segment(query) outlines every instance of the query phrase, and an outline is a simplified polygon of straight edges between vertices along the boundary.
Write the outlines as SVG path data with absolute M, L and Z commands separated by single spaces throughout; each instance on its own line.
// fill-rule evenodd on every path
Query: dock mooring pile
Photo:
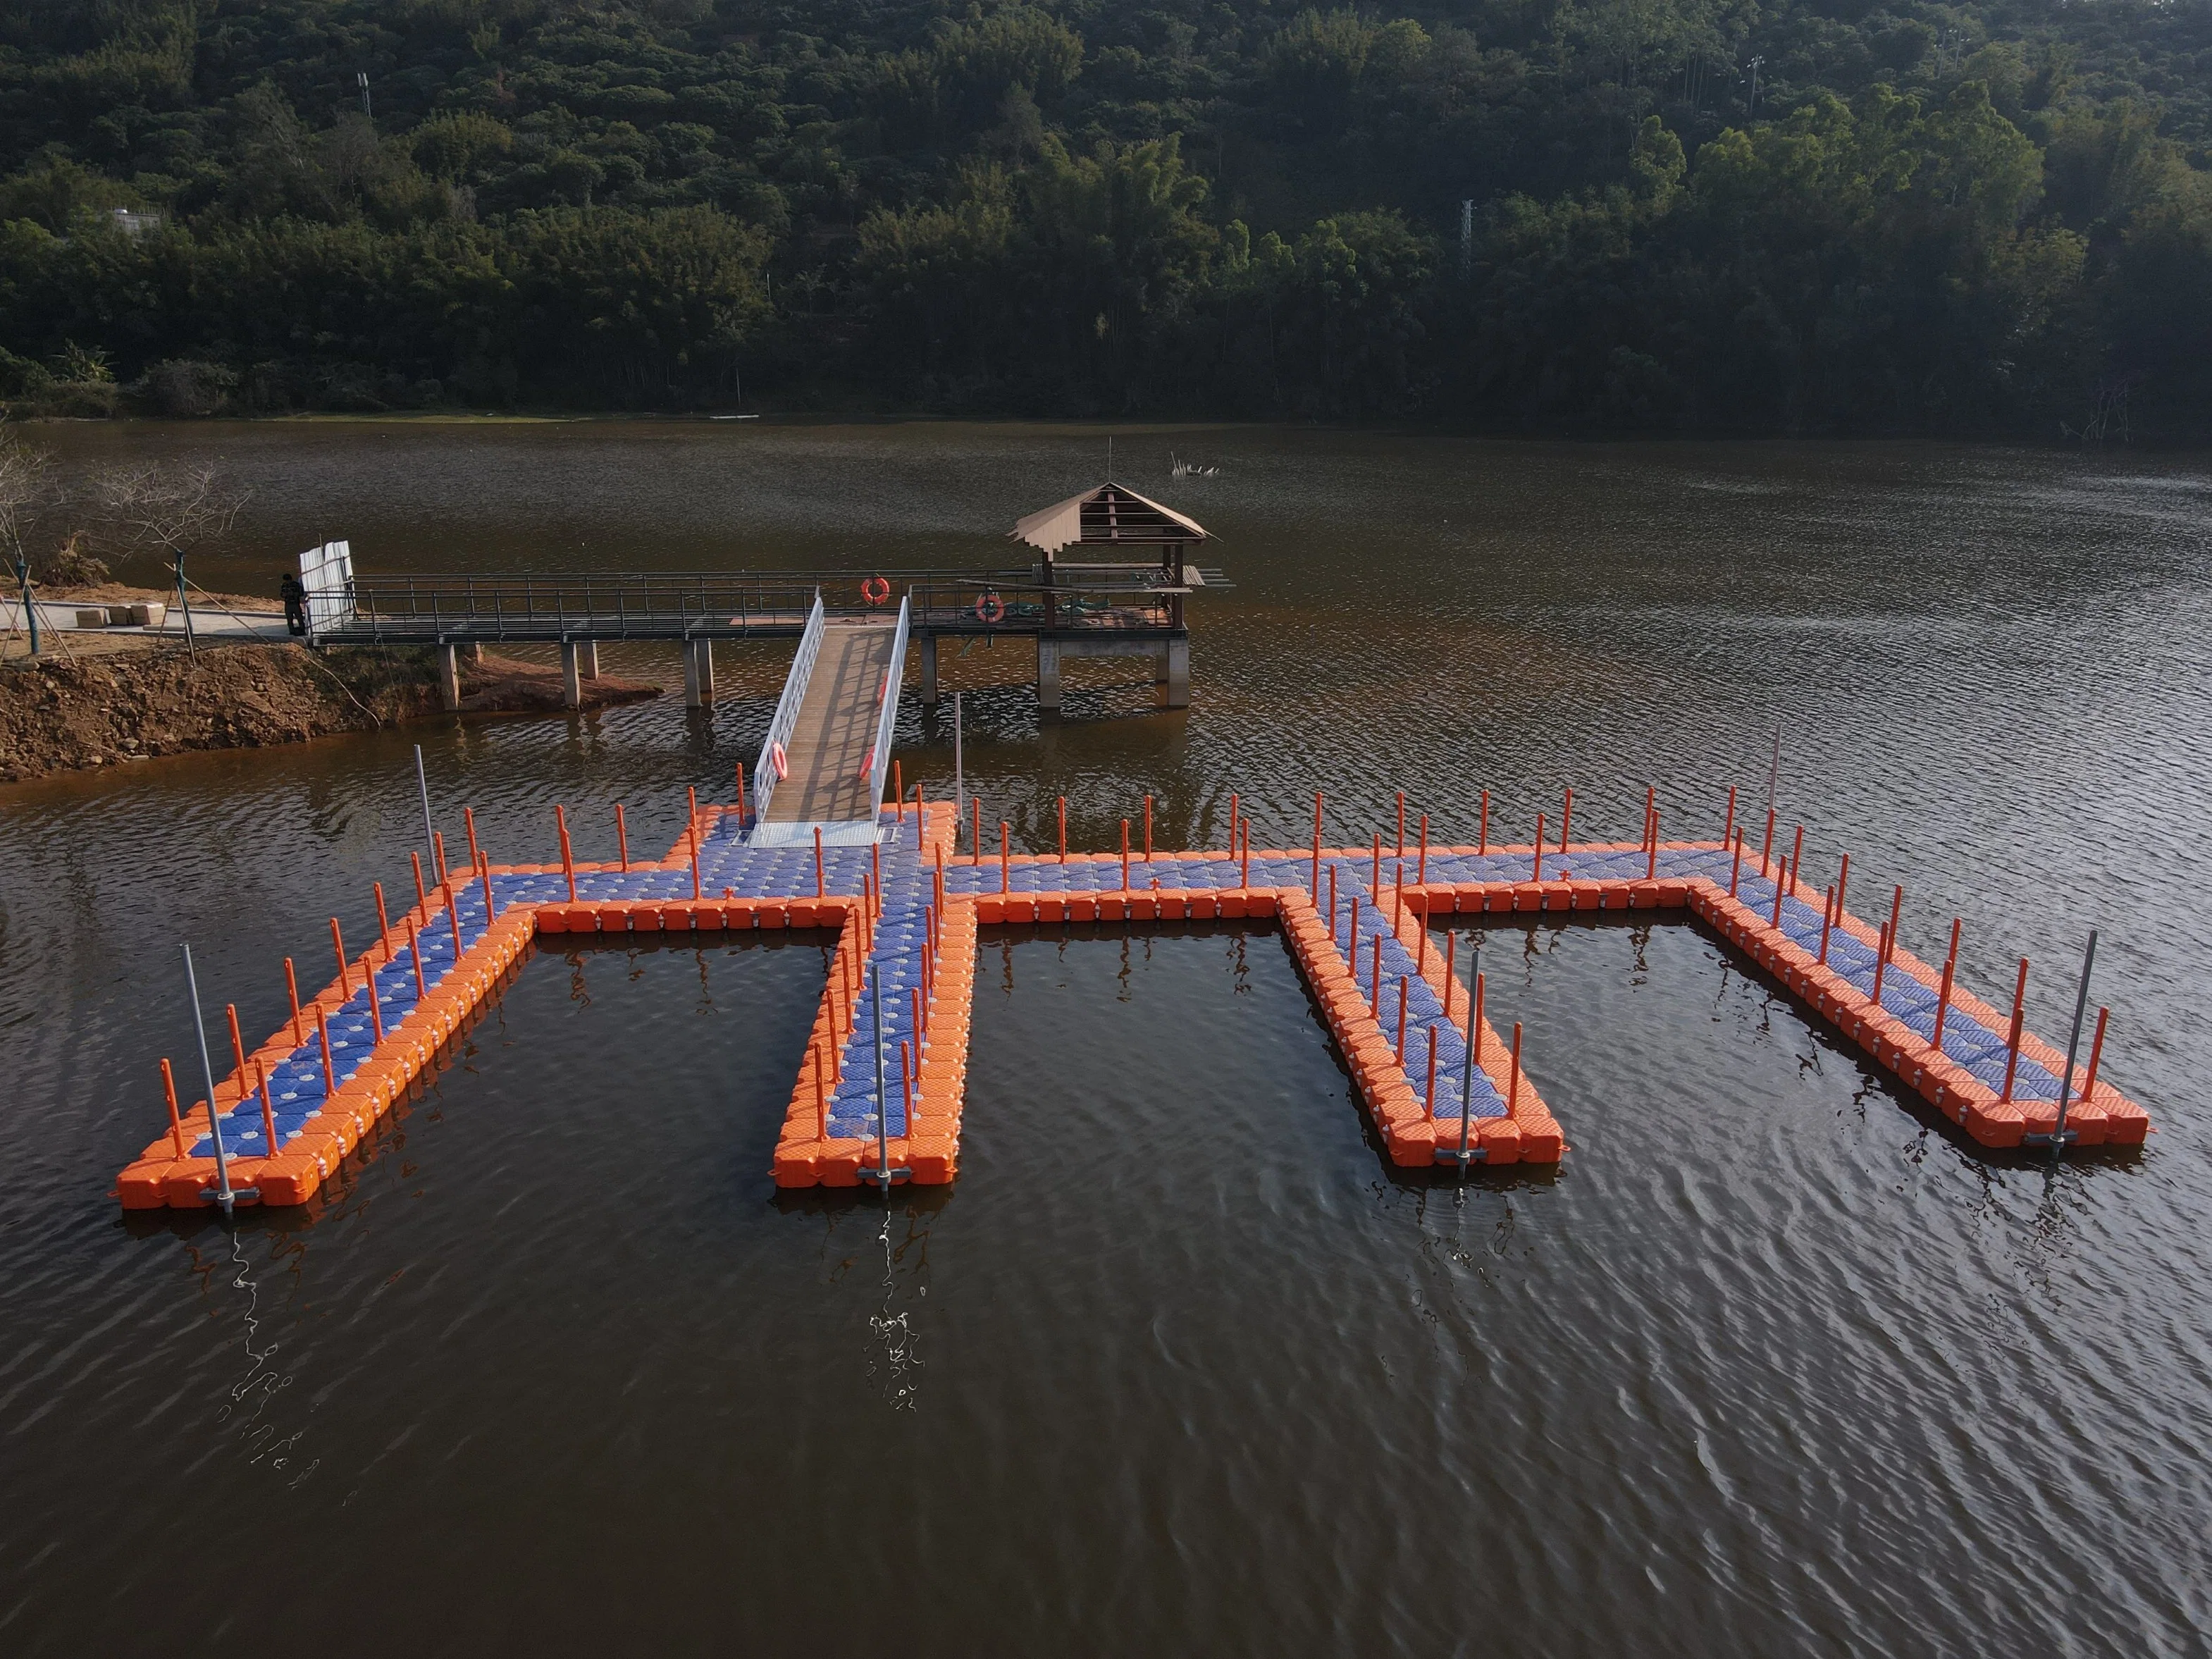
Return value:
M 215 1200 L 298 1206 L 315 1195 L 544 937 L 564 947 L 659 935 L 817 929 L 837 943 L 773 1164 L 780 1187 L 944 1182 L 957 1176 L 979 927 L 1067 923 L 1146 927 L 1231 918 L 1278 925 L 1318 1000 L 1392 1164 L 1407 1168 L 1558 1162 L 1567 1150 L 1559 1125 L 1522 1068 L 1521 1035 L 1492 1029 L 1479 967 L 1457 963 L 1449 916 L 1693 915 L 1773 975 L 1856 1047 L 1979 1144 L 1998 1149 L 2053 1139 L 2081 1146 L 2141 1145 L 2148 1115 L 2102 1079 L 2103 1012 L 2084 1067 L 2024 1029 L 2025 962 L 2008 1012 L 1969 994 L 1957 981 L 1958 928 L 1940 968 L 1900 948 L 1898 893 L 1878 927 L 1847 909 L 1848 861 L 1820 889 L 1802 879 L 1802 832 L 1781 853 L 1771 822 L 1755 856 L 1730 811 L 1720 841 L 1666 841 L 1650 801 L 1638 843 L 1571 842 L 1568 794 L 1557 840 L 1492 846 L 1486 795 L 1474 845 L 1429 845 L 1426 821 L 1362 847 L 1323 846 L 1322 798 L 1309 848 L 1254 849 L 1249 820 L 1232 812 L 1229 845 L 1208 851 L 1155 851 L 1146 810 L 1140 836 L 1104 853 L 1012 851 L 1009 828 L 914 795 L 874 814 L 870 841 L 768 833 L 740 779 L 737 803 L 693 806 L 682 836 L 659 860 L 582 864 L 569 855 L 565 815 L 556 813 L 562 860 L 551 865 L 495 865 L 468 824 L 467 865 L 449 865 L 435 836 L 429 869 L 415 855 L 415 903 L 394 921 L 378 889 L 380 935 L 354 955 L 331 922 L 335 978 L 304 1003 L 288 960 L 290 1018 L 250 1053 L 230 1012 L 228 1073 L 186 1109 L 162 1060 L 171 1125 L 119 1176 L 115 1193 L 125 1208 L 198 1207 Z

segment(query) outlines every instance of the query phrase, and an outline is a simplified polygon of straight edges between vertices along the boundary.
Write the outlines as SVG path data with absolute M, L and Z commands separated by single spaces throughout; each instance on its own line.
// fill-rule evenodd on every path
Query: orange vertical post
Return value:
M 2078 1096 L 2079 1100 L 2085 1103 L 2090 1100 L 2094 1092 L 2109 1013 L 2108 1007 L 2100 1006 L 2087 1070 Z
M 270 1089 L 265 1065 L 257 1059 L 256 1068 L 261 1099 L 267 1156 L 275 1156 L 280 1148 L 273 1110 L 273 1097 Z
M 880 842 L 871 843 L 871 867 L 873 881 L 872 892 L 874 896 L 869 906 L 869 914 L 872 921 L 880 911 L 880 897 L 882 888 Z
M 385 1033 L 374 971 L 365 974 L 373 1029 L 376 1042 L 380 1043 L 384 1040 Z
M 1534 841 L 1532 866 L 1532 881 L 1541 882 L 1541 865 L 1544 850 L 1546 825 L 1546 816 L 1540 812 Z
M 564 808 L 556 803 L 556 827 L 569 902 L 576 901 L 577 893 L 571 842 L 566 826 Z
M 410 864 L 418 896 L 418 903 L 426 917 L 429 914 L 427 892 L 419 852 L 410 850 Z
M 1490 793 L 1486 788 L 1480 792 L 1478 854 L 1486 854 L 1487 823 Z
M 1760 874 L 1763 879 L 1769 875 L 1769 864 L 1772 848 L 1777 817 L 1775 809 L 1769 807 L 1761 853 Z
M 1655 880 L 1660 840 L 1660 819 L 1655 800 L 1650 805 L 1648 829 L 1647 881 Z
M 1954 917 L 1951 933 L 1950 944 L 1942 975 L 1931 1038 L 1932 1044 L 1938 1053 L 1942 1053 L 1943 1028 L 1951 997 L 1961 932 L 1961 921 Z
M 1130 842 L 1129 832 L 1129 820 L 1125 818 L 1121 821 L 1121 889 L 1126 891 L 1129 889 Z
M 295 972 L 292 958 L 287 957 L 283 960 L 292 1031 L 295 1046 L 303 1046 L 304 1036 L 301 1020 L 301 1005 L 299 1000 Z
M 2029 969 L 2028 958 L 2021 957 L 2020 963 L 2008 1041 L 2008 1057 L 2001 1101 L 2008 1102 L 2012 1099 L 2023 1032 L 2025 991 Z
M 1823 965 L 1826 961 L 1830 933 L 1834 915 L 1835 889 L 1832 884 L 1825 891 L 1822 917 L 1822 926 L 1817 961 Z
M 418 931 L 411 917 L 408 922 L 411 958 L 418 990 L 418 1003 L 427 998 L 427 981 L 424 970 L 422 954 Z
M 434 864 L 439 883 L 442 885 L 448 884 L 447 864 L 442 838 L 442 832 L 434 831 L 432 840 Z
M 1737 896 L 1744 848 L 1743 838 L 1740 833 L 1735 837 L 1730 882 L 1729 889 L 1729 896 L 1734 897 Z
M 625 807 L 622 802 L 617 802 L 613 807 L 617 834 L 620 868 L 624 873 L 629 870 L 629 858 L 627 845 Z
M 1774 902 L 1771 925 L 1778 931 L 1782 916 L 1785 895 L 1783 878 L 1784 872 L 1783 867 L 1778 866 L 1774 872 Z
M 1572 802 L 1572 790 L 1571 786 L 1565 788 L 1561 830 L 1561 839 L 1559 848 L 1559 852 L 1563 856 L 1568 852 Z
M 1395 1047 L 1396 1059 L 1401 1069 L 1405 1067 L 1407 1060 L 1406 1042 L 1409 997 L 1409 978 L 1401 975 L 1398 987 L 1399 991 Z
M 1382 840 L 1379 830 L 1374 833 L 1372 847 L 1372 858 L 1370 888 L 1370 893 L 1379 890 L 1381 886 L 1380 870 Z
M 327 1100 L 335 1094 L 337 1085 L 335 1073 L 334 1059 L 325 1008 L 319 1001 L 315 1006 L 315 1010 Z
M 744 828 L 748 811 L 745 782 L 745 769 L 741 763 L 735 769 L 737 803 L 740 830 Z
M 234 1005 L 225 1005 L 229 1035 L 233 1048 L 239 1088 L 242 1096 L 247 1090 L 249 1080 L 246 1070 L 246 1058 Z
M 337 966 L 342 994 L 349 999 L 350 995 L 348 960 L 343 946 L 341 930 L 337 919 L 334 916 L 330 919 L 330 926 Z
M 1724 844 L 1735 836 L 1735 817 L 1737 793 L 1736 787 L 1731 786 L 1729 790 L 1723 836 Z
M 1846 909 L 1846 892 L 1850 860 L 1848 853 L 1840 855 L 1839 872 L 1835 890 L 1835 907 L 1837 923 L 1840 926 Z
M 1322 791 L 1315 791 L 1312 856 L 1312 891 L 1316 902 L 1319 902 L 1321 891 L 1321 861 L 1323 826 Z M 1332 921 L 1334 909 L 1332 903 Z
M 187 1151 L 170 1061 L 165 1057 L 160 1062 L 165 1100 L 170 1123 L 173 1145 L 178 1158 L 187 1157 Z
M 902 779 L 902 763 L 895 758 L 893 768 L 894 793 L 896 822 L 903 825 L 904 794 Z
M 1443 976 L 1445 982 L 1444 1002 L 1444 1019 L 1449 1024 L 1452 1018 L 1456 987 L 1453 969 L 1456 935 L 1455 931 L 1447 929 L 1443 961 Z
M 1063 795 L 1058 798 L 1058 848 L 1059 861 L 1064 866 L 1067 859 L 1067 845 L 1066 799 Z
M 380 882 L 374 882 L 373 885 L 374 898 L 380 927 L 380 939 L 385 945 L 386 963 L 391 960 L 390 927 L 383 890 Z
M 817 893 L 817 899 L 826 896 L 826 872 L 821 828 L 817 823 L 813 830 L 814 857 Z
M 702 875 L 698 839 L 695 832 L 690 838 L 689 856 L 692 879 L 693 898 L 695 902 L 702 898 Z M 459 924 L 456 912 L 456 929 L 458 937 Z
M 469 848 L 471 868 L 474 869 L 481 861 L 481 856 L 474 825 L 472 807 L 464 807 L 465 830 Z

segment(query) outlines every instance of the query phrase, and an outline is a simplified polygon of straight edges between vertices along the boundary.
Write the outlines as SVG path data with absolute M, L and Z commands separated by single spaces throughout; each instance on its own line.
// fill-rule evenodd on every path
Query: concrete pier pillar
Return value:
M 564 704 L 573 709 L 580 707 L 581 689 L 580 684 L 580 646 L 574 642 L 563 641 L 560 646 L 563 678 Z
M 1041 634 L 1037 641 L 1037 678 L 1039 709 L 1042 713 L 1058 714 L 1061 707 L 1060 654 L 1058 642 Z
M 939 702 L 938 639 L 935 635 L 927 635 L 919 641 L 921 668 L 921 701 L 925 708 L 934 708 Z
M 687 641 L 684 648 L 686 707 L 703 708 L 711 702 L 714 694 L 714 676 L 711 640 L 700 639 Z
M 437 672 L 442 708 L 447 711 L 458 711 L 461 702 L 458 661 L 458 647 L 450 644 L 441 644 L 437 648 Z
M 1160 690 L 1160 705 L 1169 708 L 1186 708 L 1189 702 L 1189 642 L 1187 637 L 1169 639 L 1157 663 L 1156 679 Z
M 594 679 L 599 678 L 599 669 L 597 641 L 579 641 L 576 647 L 578 657 L 578 673 L 581 679 Z
M 465 653 L 468 660 L 473 663 L 481 664 L 483 659 L 483 647 L 481 641 L 472 641 L 460 647 Z

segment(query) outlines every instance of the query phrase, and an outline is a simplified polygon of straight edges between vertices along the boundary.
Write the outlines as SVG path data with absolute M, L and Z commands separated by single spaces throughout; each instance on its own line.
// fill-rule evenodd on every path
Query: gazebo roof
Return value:
M 1008 535 L 1053 556 L 1069 545 L 1152 547 L 1206 541 L 1209 533 L 1193 520 L 1117 483 L 1107 483 L 1019 520 Z

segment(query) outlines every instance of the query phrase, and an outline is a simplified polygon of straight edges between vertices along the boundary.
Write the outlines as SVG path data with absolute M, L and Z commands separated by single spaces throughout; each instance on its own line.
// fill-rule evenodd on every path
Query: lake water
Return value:
M 1574 1147 L 1557 1173 L 1497 1171 L 1460 1189 L 1394 1181 L 1280 940 L 1265 927 L 986 933 L 960 1182 L 880 1201 L 776 1197 L 766 1166 L 826 963 L 809 940 L 538 954 L 441 1073 L 313 1215 L 124 1218 L 107 1182 L 162 1124 L 156 1060 L 190 1051 L 177 941 L 255 1037 L 281 1020 L 286 954 L 320 982 L 332 913 L 358 939 L 418 833 L 412 744 L 448 825 L 468 803 L 495 858 L 552 857 L 552 805 L 576 816 L 579 857 L 611 853 L 617 799 L 641 850 L 672 840 L 689 785 L 720 800 L 763 730 L 786 659 L 775 647 L 724 651 L 721 701 L 693 715 L 674 697 L 586 717 L 427 726 L 0 788 L 0 1651 L 27 1655 L 307 1644 L 329 1654 L 580 1650 L 945 1654 L 2191 1654 L 2212 1643 L 2205 950 L 2212 934 L 2212 465 L 2203 459 L 1872 445 L 1533 446 L 1406 434 L 1117 428 L 1116 474 L 1206 523 L 1236 588 L 1193 601 L 1193 706 L 1157 713 L 1139 663 L 1072 671 L 1066 720 L 1041 726 L 1020 652 L 946 658 L 967 697 L 969 783 L 1035 848 L 1066 794 L 1076 844 L 1105 848 L 1152 793 L 1164 845 L 1218 840 L 1236 791 L 1267 842 L 1303 842 L 1316 787 L 1343 842 L 1391 824 L 1400 787 L 1441 840 L 1529 830 L 1574 786 L 1577 836 L 1633 838 L 1652 781 L 1670 835 L 1717 835 L 1729 785 L 1760 815 L 1778 720 L 1783 823 L 1805 823 L 1810 878 L 1848 851 L 1861 914 L 1905 883 L 1905 942 L 1929 957 L 1962 914 L 1966 981 L 1995 1001 L 2028 954 L 2032 1024 L 2063 1042 L 2082 935 L 2101 930 L 2094 1000 L 2114 1008 L 2105 1071 L 2161 1128 L 2138 1156 L 1989 1157 L 1940 1127 L 1693 926 L 1492 927 L 1483 938 L 1495 1019 L 1526 1023 L 1528 1066 Z M 72 470 L 137 455 L 218 458 L 256 489 L 231 551 L 199 561 L 210 588 L 265 587 L 299 547 L 346 535 L 363 570 L 888 567 L 1004 561 L 1012 519 L 1098 479 L 1103 428 L 327 424 L 52 428 Z M 907 705 L 904 771 L 951 795 L 950 729 Z M 608 671 L 676 679 L 673 647 L 605 651 Z M 1215 479 L 1170 481 L 1170 450 L 1221 465 Z

